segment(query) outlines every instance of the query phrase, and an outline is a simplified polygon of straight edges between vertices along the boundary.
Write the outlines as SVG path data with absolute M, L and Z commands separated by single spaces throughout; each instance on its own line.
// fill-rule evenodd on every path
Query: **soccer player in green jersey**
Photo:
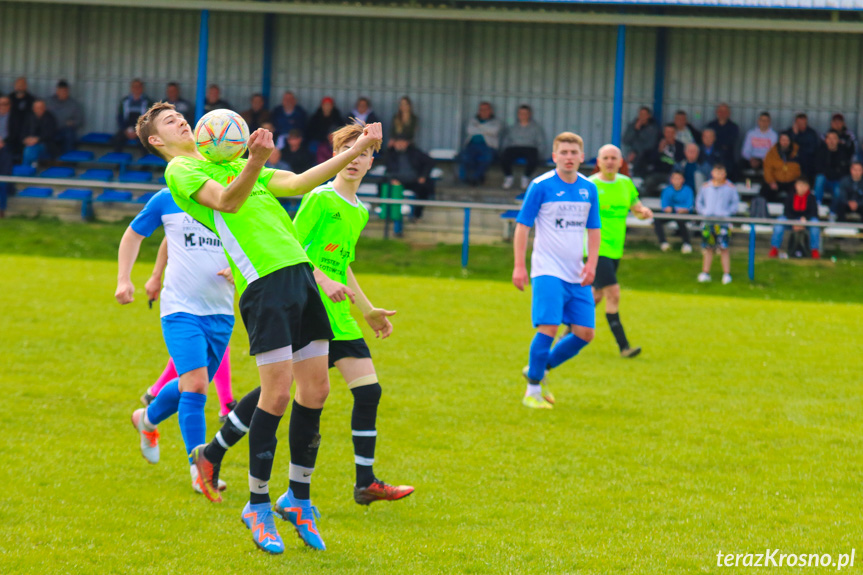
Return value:
M 616 275 L 620 260 L 623 254 L 626 230 L 626 217 L 631 210 L 638 219 L 646 219 L 654 217 L 652 211 L 640 202 L 638 192 L 630 178 L 619 173 L 622 163 L 622 157 L 620 149 L 613 145 L 605 145 L 598 151 L 597 162 L 600 172 L 589 178 L 597 186 L 602 228 L 602 234 L 595 279 L 593 283 L 594 300 L 597 305 L 605 298 L 606 318 L 619 347 L 621 356 L 625 358 L 636 357 L 642 351 L 640 347 L 631 347 L 626 337 L 619 315 L 620 288 Z
M 321 412 L 330 388 L 327 371 L 328 341 L 333 334 L 313 276 L 309 258 L 297 240 L 296 230 L 275 195 L 300 195 L 329 180 L 367 149 L 380 144 L 383 135 L 380 124 L 369 124 L 351 149 L 301 174 L 263 167 L 274 147 L 272 133 L 261 128 L 248 137 L 249 159 L 217 164 L 207 160 L 198 152 L 190 125 L 170 104 L 157 103 L 138 119 L 137 134 L 147 150 L 169 161 L 164 177 L 178 207 L 220 236 L 240 295 L 240 311 L 249 335 L 250 354 L 255 356 L 261 382 L 261 394 L 248 428 L 250 459 L 249 473 L 250 499 L 242 511 L 242 520 L 252 532 L 255 545 L 269 553 L 282 553 L 285 547 L 276 529 L 270 504 L 269 483 L 277 442 L 276 431 L 290 400 L 291 381 L 297 380 L 297 392 L 291 410 L 289 437 L 291 460 L 289 471 L 290 488 L 275 504 L 280 516 L 291 522 L 304 542 L 315 549 L 326 549 L 315 523 L 317 511 L 310 502 L 310 482 L 320 442 L 319 428 Z M 212 481 L 213 468 L 205 458 L 203 445 L 193 450 L 193 458 L 205 485 L 205 495 L 215 502 L 221 498 Z
M 333 182 L 320 186 L 305 196 L 294 220 L 299 239 L 316 268 L 314 272 L 334 334 L 329 351 L 329 367 L 336 367 L 344 378 L 354 398 L 351 423 L 355 457 L 356 479 L 354 498 L 357 503 L 367 505 L 374 501 L 403 499 L 414 491 L 414 487 L 389 485 L 375 477 L 373 469 L 377 432 L 376 427 L 377 410 L 382 391 L 370 353 L 359 326 L 350 311 L 350 303 L 356 304 L 369 326 L 374 330 L 376 337 L 387 338 L 394 330 L 388 318 L 397 312 L 374 307 L 359 285 L 350 265 L 355 258 L 355 248 L 361 232 L 370 217 L 368 211 L 355 195 L 363 178 L 371 167 L 374 158 L 371 149 L 367 149 L 336 176 Z M 349 150 L 362 134 L 364 123 L 353 123 L 333 133 L 333 147 L 335 155 Z

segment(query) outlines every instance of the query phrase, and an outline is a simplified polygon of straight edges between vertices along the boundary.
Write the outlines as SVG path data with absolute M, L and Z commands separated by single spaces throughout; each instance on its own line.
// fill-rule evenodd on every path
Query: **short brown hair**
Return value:
M 175 106 L 166 102 L 161 101 L 154 104 L 142 115 L 138 118 L 135 130 L 140 141 L 146 150 L 151 153 L 165 159 L 161 151 L 149 143 L 149 137 L 155 133 L 155 121 L 164 111 L 175 111 Z
M 580 136 L 574 133 L 570 132 L 562 132 L 556 136 L 553 142 L 553 152 L 557 152 L 560 143 L 567 143 L 576 144 L 580 147 L 581 151 L 584 151 L 584 147 L 583 140 Z
M 333 140 L 333 150 L 337 152 L 342 147 L 348 142 L 357 139 L 363 134 L 366 124 L 356 118 L 352 118 L 352 122 L 336 131 L 332 134 Z M 379 152 L 382 144 L 378 142 L 373 146 L 374 152 Z

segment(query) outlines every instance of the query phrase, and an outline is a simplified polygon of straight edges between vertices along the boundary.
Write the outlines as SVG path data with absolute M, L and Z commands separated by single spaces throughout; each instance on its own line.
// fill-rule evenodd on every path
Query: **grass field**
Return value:
M 646 247 L 624 261 L 622 316 L 632 341 L 646 350 L 632 362 L 619 359 L 607 325 L 600 321 L 596 342 L 552 375 L 558 406 L 539 414 L 521 406 L 522 369 L 530 340 L 529 297 L 509 285 L 509 247 L 474 249 L 470 279 L 461 278 L 456 249 L 440 247 L 419 250 L 392 243 L 363 241 L 356 270 L 374 302 L 399 310 L 392 339 L 370 342 L 383 388 L 376 472 L 387 481 L 416 485 L 416 493 L 402 502 L 359 507 L 351 500 L 353 469 L 349 423 L 350 395 L 336 372 L 322 422 L 323 442 L 312 489 L 328 551 L 310 552 L 280 524 L 287 550 L 275 558 L 256 550 L 238 516 L 246 497 L 247 447 L 242 441 L 226 459 L 221 476 L 230 484 L 223 505 L 212 505 L 191 491 L 177 420 L 162 425 L 162 462 L 152 467 L 141 458 L 129 415 L 166 360 L 157 313 L 140 300 L 123 309 L 114 302 L 116 244 L 123 226 L 69 226 L 52 222 L 9 220 L 0 223 L 0 462 L 0 573 L 515 573 L 654 574 L 747 572 L 717 565 L 717 553 L 760 553 L 777 547 L 784 553 L 849 553 L 858 545 L 856 569 L 863 563 L 863 527 L 860 522 L 863 410 L 860 394 L 861 264 L 855 257 L 812 265 L 759 261 L 760 283 L 748 284 L 739 258 L 732 286 L 694 284 L 699 258 L 666 257 Z M 241 321 L 232 340 L 235 394 L 242 395 L 258 382 Z M 284 425 L 272 483 L 275 493 L 287 487 L 288 445 Z M 149 241 L 132 278 L 141 290 L 158 243 Z M 215 399 L 208 404 L 209 436 L 217 429 Z M 836 571 L 778 568 L 769 572 Z

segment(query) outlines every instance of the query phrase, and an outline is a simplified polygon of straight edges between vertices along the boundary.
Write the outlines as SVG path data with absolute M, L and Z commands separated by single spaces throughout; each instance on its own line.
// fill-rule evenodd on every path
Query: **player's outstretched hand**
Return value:
M 338 303 L 349 299 L 353 304 L 355 300 L 355 294 L 349 287 L 333 280 L 332 280 L 320 285 L 329 299 L 335 303 Z
M 362 151 L 383 141 L 383 132 L 381 123 L 375 122 L 376 123 L 367 124 L 364 129 L 363 134 L 357 139 L 356 146 Z
M 161 276 L 151 276 L 145 284 L 145 291 L 149 301 L 155 301 L 159 299 L 161 289 L 162 285 L 162 280 Z
M 393 331 L 393 327 L 388 318 L 396 314 L 396 310 L 387 310 L 380 308 L 374 308 L 364 315 L 368 324 L 375 332 L 376 338 L 385 339 L 391 335 Z
M 263 128 L 259 128 L 252 133 L 249 138 L 247 144 L 249 151 L 249 158 L 258 161 L 262 164 L 268 160 L 274 148 L 273 134 L 270 131 Z
M 652 210 L 646 206 L 642 206 L 642 208 L 636 215 L 637 219 L 644 220 L 652 218 L 654 215 Z
M 230 267 L 224 269 L 217 272 L 217 276 L 218 275 L 226 279 L 231 285 L 235 285 L 234 279 Z
M 529 283 L 529 279 L 528 274 L 526 268 L 515 268 L 512 275 L 512 281 L 514 285 L 518 290 L 523 291 L 525 286 Z
M 134 295 L 135 288 L 131 281 L 120 281 L 115 292 L 115 299 L 122 305 L 130 303 L 134 300 L 133 293 Z
M 595 264 L 593 265 L 584 264 L 581 276 L 582 279 L 581 284 L 583 286 L 589 286 L 593 284 L 595 278 L 596 270 Z

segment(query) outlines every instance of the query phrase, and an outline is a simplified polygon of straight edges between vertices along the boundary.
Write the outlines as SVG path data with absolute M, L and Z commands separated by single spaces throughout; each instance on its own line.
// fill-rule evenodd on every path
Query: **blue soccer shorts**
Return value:
M 565 281 L 553 276 L 539 276 L 532 279 L 532 320 L 535 327 L 541 325 L 557 325 L 564 324 L 595 328 L 595 306 L 591 287 Z
M 208 371 L 208 379 L 211 381 L 219 367 L 231 337 L 234 321 L 234 316 L 222 314 L 199 316 L 183 312 L 180 312 L 161 317 L 163 336 L 169 353 L 174 362 L 178 374 L 183 374 L 205 366 Z

